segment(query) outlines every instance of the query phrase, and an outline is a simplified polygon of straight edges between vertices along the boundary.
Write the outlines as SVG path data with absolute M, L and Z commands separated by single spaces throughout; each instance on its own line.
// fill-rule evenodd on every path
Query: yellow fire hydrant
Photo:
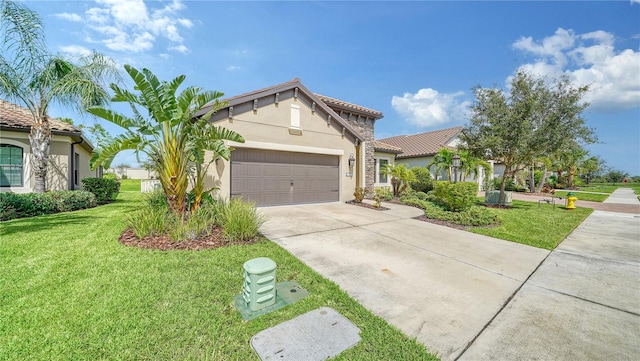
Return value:
M 571 210 L 576 209 L 575 202 L 577 199 L 573 192 L 569 192 L 567 195 L 567 204 L 566 209 Z

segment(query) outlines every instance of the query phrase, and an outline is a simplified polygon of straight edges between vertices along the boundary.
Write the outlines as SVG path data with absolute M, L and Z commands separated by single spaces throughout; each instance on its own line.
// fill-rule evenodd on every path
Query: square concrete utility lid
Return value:
M 251 339 L 251 344 L 263 361 L 272 360 L 320 361 L 336 356 L 345 350 L 352 347 L 360 341 L 360 330 L 353 323 L 333 309 L 328 307 L 322 307 L 260 332 Z

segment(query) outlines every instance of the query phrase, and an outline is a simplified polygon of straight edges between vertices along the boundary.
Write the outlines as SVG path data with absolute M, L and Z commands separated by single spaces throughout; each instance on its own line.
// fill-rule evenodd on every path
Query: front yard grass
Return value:
M 120 191 L 124 191 L 126 192 L 130 191 L 135 192 L 140 192 L 141 190 L 141 180 L 137 179 L 122 179 L 124 180 L 119 180 L 119 181 L 121 185 L 120 187 Z
M 607 194 L 590 193 L 584 192 L 574 192 L 574 194 L 578 199 L 584 201 L 603 202 L 610 196 Z M 559 190 L 554 193 L 554 196 L 559 197 L 566 198 L 569 191 L 561 191 Z
M 570 234 L 593 210 L 589 208 L 577 208 L 573 210 L 566 210 L 557 204 L 554 212 L 552 206 L 545 203 L 538 210 L 538 203 L 514 200 L 512 209 L 502 209 L 492 208 L 486 210 L 497 213 L 502 223 L 495 227 L 484 227 L 468 229 L 472 232 L 540 248 L 552 250 Z
M 258 360 L 257 355 L 250 346 L 250 338 L 260 331 L 322 306 L 333 307 L 360 328 L 362 340 L 353 348 L 338 356 L 337 360 L 437 360 L 425 348 L 365 309 L 333 283 L 323 278 L 276 244 L 264 239 L 252 245 L 232 246 L 200 251 L 153 251 L 123 246 L 116 240 L 125 226 L 124 217 L 139 205 L 143 195 L 124 191 L 114 203 L 87 210 L 16 220 L 0 223 L 0 335 L 0 360 L 93 360 L 106 359 L 129 360 Z M 294 280 L 310 292 L 308 298 L 248 322 L 244 321 L 232 305 L 232 298 L 242 290 L 242 263 L 256 257 L 268 257 L 276 261 L 278 281 Z

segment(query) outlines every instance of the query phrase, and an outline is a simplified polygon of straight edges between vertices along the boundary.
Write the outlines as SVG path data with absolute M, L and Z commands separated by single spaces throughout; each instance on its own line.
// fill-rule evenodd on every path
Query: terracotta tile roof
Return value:
M 371 116 L 376 119 L 379 119 L 383 117 L 382 112 L 371 109 L 351 103 L 340 100 L 326 96 L 314 93 L 314 95 L 331 107 L 335 106 L 342 109 L 347 110 L 352 110 L 358 112 L 364 113 Z
M 0 125 L 4 128 L 8 128 L 25 131 L 29 131 L 31 126 L 34 122 L 33 118 L 29 110 L 25 108 L 4 100 L 0 99 Z M 81 132 L 79 129 L 72 125 L 55 118 L 50 118 L 51 131 L 67 132 L 78 133 L 79 136 Z
M 373 142 L 375 151 L 379 151 L 384 152 L 393 153 L 397 154 L 402 153 L 402 149 L 398 147 L 379 141 L 374 140 Z
M 461 132 L 463 128 L 462 126 L 455 127 L 429 132 L 412 135 L 404 135 L 396 136 L 379 140 L 379 141 L 402 149 L 402 153 L 398 154 L 396 158 L 411 158 L 432 155 L 436 153 L 448 143 L 451 139 L 455 137 Z

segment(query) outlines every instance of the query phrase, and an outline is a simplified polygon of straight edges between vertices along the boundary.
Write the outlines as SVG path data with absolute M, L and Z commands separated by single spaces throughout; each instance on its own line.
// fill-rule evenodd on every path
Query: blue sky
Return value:
M 180 74 L 188 75 L 185 83 L 219 91 L 231 96 L 298 78 L 312 91 L 382 111 L 385 117 L 376 123 L 376 138 L 435 130 L 467 123 L 467 106 L 474 100 L 470 88 L 477 85 L 505 87 L 509 77 L 521 66 L 537 75 L 569 75 L 576 84 L 590 84 L 593 90 L 586 98 L 592 104 L 584 114 L 588 126 L 595 128 L 602 142 L 588 147 L 592 154 L 601 156 L 609 166 L 640 176 L 640 1 L 568 2 L 537 1 L 526 2 L 251 2 L 99 0 L 95 1 L 27 1 L 28 5 L 44 18 L 50 49 L 75 56 L 94 48 L 120 63 L 149 68 L 161 78 L 168 80 Z M 51 115 L 72 117 L 76 123 L 89 124 L 97 120 L 54 108 Z M 117 158 L 115 162 L 136 165 L 135 157 L 130 154 Z M 104 124 L 112 135 L 119 133 L 117 127 Z

